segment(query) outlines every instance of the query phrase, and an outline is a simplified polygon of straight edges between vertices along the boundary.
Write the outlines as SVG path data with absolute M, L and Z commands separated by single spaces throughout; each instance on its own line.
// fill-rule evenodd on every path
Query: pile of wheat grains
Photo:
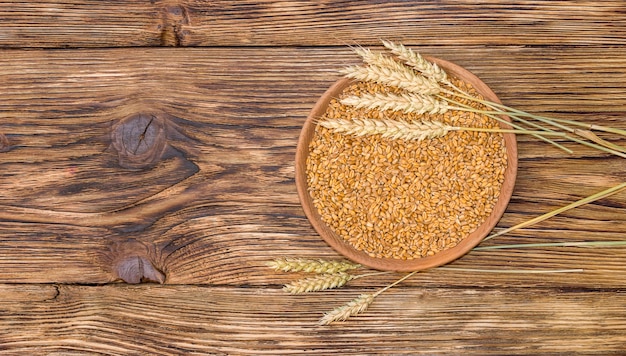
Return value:
M 461 131 L 452 132 L 442 137 L 417 141 L 384 139 L 377 135 L 358 137 L 336 133 L 319 125 L 310 144 L 307 162 L 307 177 L 309 193 L 324 222 L 336 233 L 355 248 L 378 258 L 414 259 L 432 255 L 456 245 L 478 227 L 490 214 L 498 198 L 507 164 L 503 134 Z M 408 114 L 399 112 L 358 109 L 340 104 L 337 99 L 333 99 L 321 120 L 328 118 L 366 118 L 438 121 L 455 126 L 478 127 L 498 127 L 496 121 L 483 115 L 452 110 L 444 114 Z M 343 91 L 342 96 L 382 92 L 400 92 L 395 89 L 371 83 L 356 82 Z M 456 79 L 455 84 L 476 96 L 481 97 L 468 85 Z M 478 107 L 475 103 L 467 101 L 467 105 Z

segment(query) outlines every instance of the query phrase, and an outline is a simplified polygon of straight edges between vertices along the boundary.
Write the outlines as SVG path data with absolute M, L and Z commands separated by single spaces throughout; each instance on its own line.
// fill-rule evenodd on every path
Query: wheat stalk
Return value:
M 439 267 L 436 269 L 443 270 L 461 272 L 468 272 L 473 273 L 477 272 L 482 273 L 488 273 L 511 274 L 540 274 L 563 273 L 577 273 L 584 272 L 584 269 L 519 269 L 482 269 L 466 268 L 444 267 Z
M 425 76 L 439 82 L 446 84 L 450 84 L 447 73 L 436 64 L 426 60 L 419 54 L 401 44 L 396 44 L 390 41 L 382 40 L 383 45 L 402 60 L 408 65 L 414 68 Z
M 578 129 L 574 129 L 573 133 L 579 136 L 587 139 L 595 143 L 618 152 L 626 153 L 626 148 L 612 143 L 605 140 L 597 136 L 596 134 L 589 130 Z
M 442 114 L 451 109 L 447 102 L 437 99 L 436 97 L 413 93 L 405 93 L 400 95 L 389 93 L 376 93 L 374 94 L 363 94 L 360 96 L 348 96 L 340 100 L 340 103 L 358 108 L 377 109 L 383 110 L 402 111 L 406 113 L 411 113 L 422 114 L 426 113 L 433 114 Z
M 518 229 L 524 228 L 543 221 L 569 210 L 595 201 L 604 198 L 608 197 L 626 189 L 626 182 L 625 182 L 612 187 L 564 206 L 537 217 L 511 227 L 492 234 L 482 240 L 485 241 Z M 482 248 L 474 248 L 478 250 Z
M 614 240 L 612 241 L 592 241 L 564 242 L 542 243 L 534 243 L 514 244 L 496 245 L 481 247 L 477 247 L 473 249 L 477 250 L 508 249 L 528 248 L 549 247 L 607 247 L 626 246 L 626 240 Z
M 416 73 L 416 72 L 407 67 L 402 66 L 397 70 L 386 67 L 374 65 L 366 66 L 352 66 L 345 68 L 341 71 L 346 77 L 363 81 L 368 81 L 391 86 L 407 90 L 411 92 L 427 95 L 436 95 L 441 91 L 441 87 L 436 82 Z
M 591 129 L 613 133 L 622 136 L 626 137 L 626 130 L 615 129 L 602 126 L 596 126 L 578 122 L 571 120 L 565 120 L 532 114 L 501 104 L 477 98 L 471 96 L 461 95 L 463 97 L 483 104 L 490 108 L 496 110 L 499 114 L 503 114 L 508 116 L 515 120 L 522 121 L 524 117 L 536 120 L 547 124 L 567 132 L 578 134 L 575 129 L 564 124 L 587 127 Z M 624 158 L 626 158 L 626 148 L 612 144 L 604 140 L 592 140 L 592 142 L 585 141 L 569 135 L 564 135 L 565 138 L 577 143 L 611 154 Z M 584 137 L 588 139 L 589 137 Z
M 279 258 L 281 259 L 276 259 L 267 263 L 268 267 L 272 268 L 276 271 L 289 272 L 300 272 L 324 274 L 331 274 L 340 272 L 344 272 L 348 270 L 360 268 L 361 264 L 357 264 L 347 261 L 332 261 L 320 259 L 318 260 L 295 258 Z

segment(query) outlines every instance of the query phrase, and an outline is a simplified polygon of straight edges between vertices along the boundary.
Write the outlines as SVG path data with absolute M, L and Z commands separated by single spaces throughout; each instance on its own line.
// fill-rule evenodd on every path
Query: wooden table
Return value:
M 379 38 L 390 39 L 463 66 L 484 80 L 506 104 L 525 110 L 626 129 L 626 7 L 623 1 L 579 2 L 515 1 L 504 3 L 381 1 L 136 1 L 45 1 L 30 2 L 0 2 L 0 353 L 8 355 L 63 354 L 385 354 L 626 354 L 626 248 L 563 247 L 472 252 L 449 265 L 456 268 L 521 269 L 583 268 L 582 273 L 538 274 L 474 273 L 436 269 L 419 274 L 378 297 L 365 314 L 325 327 L 315 325 L 325 312 L 398 279 L 401 273 L 358 279 L 341 289 L 303 295 L 288 295 L 280 287 L 298 276 L 272 271 L 265 262 L 280 257 L 341 259 L 314 231 L 301 210 L 294 183 L 294 156 L 300 128 L 316 100 L 338 78 L 337 69 L 359 62 L 348 45 L 379 46 Z M 498 228 L 511 226 L 626 180 L 624 159 L 570 143 L 571 156 L 531 137 L 519 137 L 519 174 L 513 198 Z M 621 193 L 484 244 L 610 240 L 625 239 L 626 193 Z M 626 146 L 626 139 L 612 141 Z

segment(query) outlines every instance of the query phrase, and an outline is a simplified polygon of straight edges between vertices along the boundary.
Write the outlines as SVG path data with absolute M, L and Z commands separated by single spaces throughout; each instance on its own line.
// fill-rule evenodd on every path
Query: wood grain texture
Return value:
M 623 1 L 615 0 L 598 2 L 594 1 L 493 1 L 478 3 L 471 1 L 324 1 L 320 2 L 263 0 L 259 1 L 208 0 L 98 1 L 92 0 L 70 1 L 46 1 L 20 2 L 12 1 L 0 3 L 0 46 L 13 48 L 34 47 L 57 48 L 92 47 L 167 46 L 307 46 L 360 44 L 365 45 L 377 44 L 379 38 L 393 39 L 408 44 L 437 45 L 624 45 L 626 41 L 626 18 Z
M 626 129 L 626 13 L 623 1 L 418 1 L 208 1 L 204 0 L 54 1 L 0 1 L 0 296 L 0 355 L 289 354 L 399 354 L 552 355 L 575 354 L 620 355 L 626 348 L 626 320 L 623 316 L 626 248 L 556 248 L 474 251 L 449 265 L 456 268 L 513 269 L 583 268 L 583 273 L 513 274 L 434 269 L 420 273 L 380 296 L 362 316 L 326 328 L 314 325 L 324 312 L 398 279 L 397 273 L 353 280 L 342 290 L 294 296 L 282 292 L 281 285 L 304 275 L 274 272 L 264 264 L 276 257 L 340 258 L 312 229 L 298 201 L 294 180 L 295 143 L 306 117 L 320 95 L 338 78 L 337 69 L 359 61 L 346 45 L 379 45 L 378 38 L 395 40 L 467 68 L 488 84 L 503 102 L 517 108 Z M 518 137 L 519 171 L 513 197 L 498 227 L 508 227 L 626 180 L 626 167 L 621 159 L 565 142 L 575 152 L 571 156 L 530 137 Z M 621 193 L 484 244 L 625 239 L 626 193 Z M 625 138 L 613 141 L 626 147 Z
M 350 290 L 340 293 L 318 293 L 315 297 L 289 296 L 280 290 L 191 286 L 130 286 L 0 285 L 0 352 L 13 355 L 92 353 L 112 355 L 164 354 L 271 355 L 340 353 L 344 355 L 393 354 L 537 355 L 577 354 L 620 355 L 626 346 L 626 321 L 622 315 L 626 295 L 618 291 L 571 292 L 552 289 L 505 290 L 432 288 L 396 289 L 380 296 L 365 313 L 347 322 L 329 327 L 316 327 L 317 320 L 329 309 L 358 295 L 360 291 Z M 177 307 L 171 308 L 175 299 Z
M 294 183 L 295 146 L 305 117 L 321 93 L 337 78 L 336 69 L 355 60 L 347 49 L 266 49 L 252 53 L 238 49 L 143 49 L 139 50 L 7 51 L 0 53 L 0 77 L 8 79 L 0 96 L 2 120 L 0 130 L 8 140 L 8 150 L 1 154 L 0 197 L 1 241 L 4 247 L 0 280 L 7 282 L 107 283 L 119 277 L 114 267 L 126 258 L 144 258 L 165 274 L 166 283 L 227 284 L 231 285 L 276 283 L 284 281 L 282 276 L 269 273 L 263 262 L 280 256 L 339 257 L 313 232 L 299 204 Z M 626 60 L 626 51 L 605 51 L 592 69 L 573 60 L 597 54 L 600 48 L 542 49 L 473 49 L 464 59 L 453 47 L 440 54 L 458 58 L 465 67 L 492 81 L 492 86 L 505 103 L 541 110 L 553 109 L 598 124 L 610 116 L 621 127 L 626 98 L 614 93 L 624 92 L 626 79 L 615 72 Z M 570 156 L 529 138 L 519 138 L 520 171 L 512 201 L 499 226 L 510 226 L 618 183 L 626 177 L 626 168 L 621 161 L 590 149 L 572 146 L 577 153 Z M 549 276 L 463 275 L 452 279 L 453 273 L 427 273 L 414 284 L 492 285 L 599 287 L 611 288 L 624 280 L 626 267 L 612 262 L 624 258 L 625 249 L 556 248 L 528 251 L 473 252 L 455 264 L 488 268 L 586 268 L 585 274 Z M 538 226 L 501 238 L 501 242 L 620 239 L 626 219 L 622 194 L 565 214 Z M 139 169 L 124 167 L 111 141 L 122 123 L 143 113 L 161 118 L 164 144 L 155 163 Z M 538 70 L 521 73 L 516 85 L 503 85 L 495 80 L 502 70 L 533 59 Z M 563 76 L 570 78 L 555 102 L 538 99 L 548 91 L 534 83 L 549 83 Z M 555 57 L 560 65 L 551 68 L 540 58 Z M 570 96 L 578 97 L 580 105 L 556 106 L 561 100 L 575 102 Z M 588 82 L 604 74 L 602 85 L 590 87 Z M 598 106 L 605 115 L 596 116 Z M 597 98 L 612 97 L 608 103 Z

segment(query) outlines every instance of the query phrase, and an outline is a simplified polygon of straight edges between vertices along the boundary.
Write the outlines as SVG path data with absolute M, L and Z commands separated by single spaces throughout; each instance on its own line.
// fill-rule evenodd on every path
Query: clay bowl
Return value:
M 508 162 L 500 195 L 490 215 L 483 224 L 454 247 L 439 252 L 431 256 L 407 260 L 388 258 L 379 258 L 371 257 L 367 253 L 356 249 L 346 242 L 322 221 L 321 217 L 314 205 L 308 190 L 306 171 L 306 161 L 309 154 L 308 148 L 314 134 L 316 125 L 315 120 L 324 114 L 331 99 L 338 96 L 352 81 L 348 79 L 341 79 L 329 88 L 316 103 L 304 125 L 299 138 L 296 156 L 296 184 L 301 204 L 307 217 L 314 228 L 327 243 L 338 252 L 347 258 L 355 262 L 374 269 L 390 271 L 412 271 L 428 269 L 446 264 L 464 255 L 481 242 L 493 229 L 505 211 L 513 191 L 517 172 L 517 148 L 515 135 L 510 133 L 504 134 Z M 500 102 L 492 90 L 477 77 L 468 71 L 452 63 L 435 58 L 427 58 L 436 63 L 451 75 L 473 85 L 475 89 L 487 99 L 496 102 Z M 500 124 L 504 128 L 511 129 L 506 125 Z M 502 117 L 508 121 L 509 117 Z

